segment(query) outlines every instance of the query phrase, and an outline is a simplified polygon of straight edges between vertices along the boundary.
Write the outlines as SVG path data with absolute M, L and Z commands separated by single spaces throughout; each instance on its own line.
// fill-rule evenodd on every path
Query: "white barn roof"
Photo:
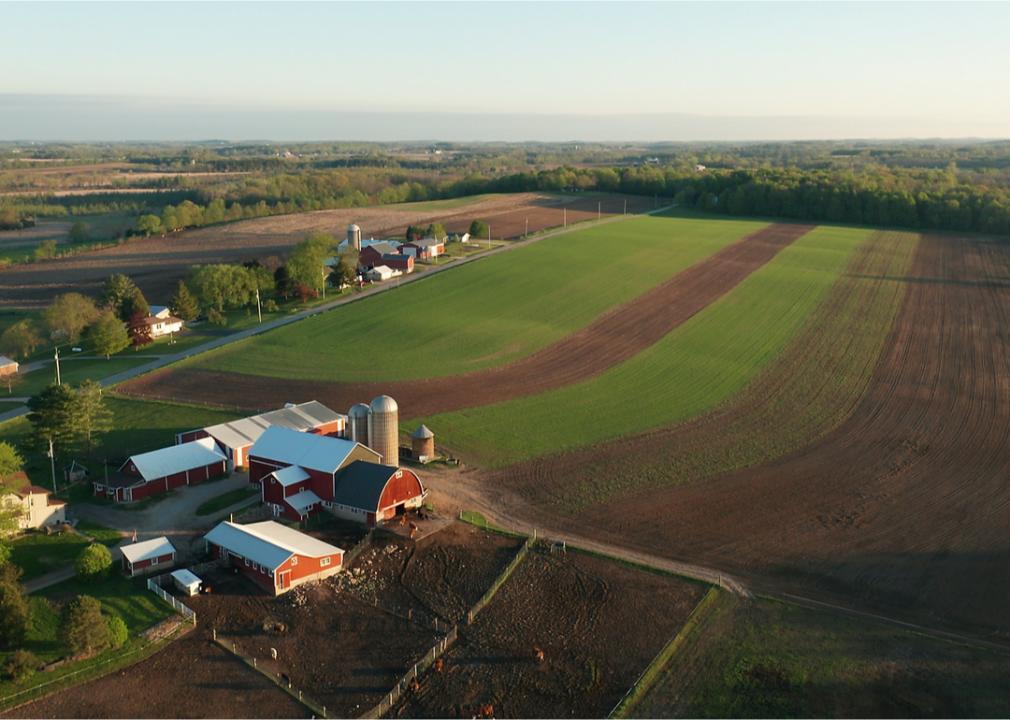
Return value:
M 272 474 L 283 487 L 288 487 L 292 485 L 305 480 L 309 478 L 309 474 L 302 468 L 296 465 L 292 465 L 273 472 Z
M 171 573 L 171 577 L 185 587 L 190 588 L 198 588 L 202 580 L 188 569 L 180 569 Z
M 225 456 L 219 452 L 212 438 L 201 438 L 196 440 L 132 456 L 126 462 L 132 463 L 145 480 L 151 480 L 202 467 L 225 460 Z
M 273 426 L 285 427 L 304 432 L 341 419 L 343 416 L 314 400 L 261 414 L 204 428 L 207 433 L 227 448 L 235 449 L 249 446 L 256 442 L 267 428 Z
M 336 554 L 344 554 L 341 549 L 273 521 L 266 521 L 244 525 L 239 525 L 224 521 L 211 530 L 205 537 L 206 540 L 272 570 L 276 569 L 294 554 L 310 557 L 319 557 Z
M 286 497 L 285 500 L 295 511 L 301 514 L 308 508 L 318 503 L 322 502 L 320 497 L 310 490 L 306 490 Z
M 162 556 L 175 553 L 175 549 L 167 537 L 162 536 L 120 547 L 123 556 L 132 564 L 149 559 L 153 559 Z
M 265 431 L 250 450 L 250 456 L 261 457 L 289 465 L 295 465 L 324 472 L 332 473 L 338 470 L 355 448 L 364 446 L 352 441 L 299 432 L 280 427 L 271 427 Z

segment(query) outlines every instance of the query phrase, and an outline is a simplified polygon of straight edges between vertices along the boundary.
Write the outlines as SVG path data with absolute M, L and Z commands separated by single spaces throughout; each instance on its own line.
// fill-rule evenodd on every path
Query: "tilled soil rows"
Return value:
M 629 213 L 652 210 L 654 199 L 620 195 L 553 197 L 532 192 L 488 198 L 447 210 L 418 210 L 397 205 L 320 211 L 255 219 L 175 233 L 168 236 L 139 239 L 118 246 L 76 256 L 0 269 L 0 307 L 41 307 L 49 303 L 55 294 L 72 291 L 97 294 L 102 283 L 111 273 L 129 274 L 152 302 L 167 302 L 177 283 L 193 265 L 226 262 L 242 262 L 284 255 L 311 231 L 323 231 L 343 239 L 349 222 L 360 224 L 364 237 L 401 236 L 407 225 L 442 221 L 450 232 L 465 231 L 474 218 L 490 221 L 494 238 L 514 238 L 524 233 L 527 217 L 530 233 L 563 224 L 566 207 L 569 223 L 596 218 L 597 202 L 602 203 L 604 216 L 621 213 L 627 198 Z
M 705 589 L 668 576 L 644 572 L 607 560 L 575 552 L 552 554 L 542 547 L 532 551 L 471 626 L 464 626 L 456 644 L 446 653 L 443 671 L 430 670 L 421 677 L 419 689 L 408 691 L 390 715 L 397 717 L 473 717 L 490 704 L 495 717 L 606 717 L 660 649 L 680 629 Z M 535 656 L 538 648 L 545 654 L 542 663 Z
M 921 239 L 911 271 L 898 278 L 906 287 L 903 303 L 865 394 L 844 423 L 820 440 L 776 461 L 724 474 L 707 481 L 635 494 L 583 513 L 566 524 L 585 532 L 588 527 L 606 539 L 668 556 L 712 564 L 777 588 L 845 600 L 934 624 L 944 624 L 1010 640 L 1010 620 L 1007 530 L 1010 525 L 1010 352 L 1010 245 L 988 239 L 928 236 Z M 553 471 L 578 476 L 580 465 L 570 458 Z
M 501 367 L 458 376 L 406 381 L 355 383 L 331 383 L 263 377 L 187 368 L 149 374 L 120 386 L 121 392 L 142 397 L 192 401 L 255 409 L 272 407 L 291 398 L 312 397 L 334 408 L 345 408 L 362 399 L 388 393 L 397 399 L 404 417 L 421 417 L 451 410 L 484 405 L 540 393 L 588 379 L 636 355 L 732 289 L 747 276 L 773 258 L 782 249 L 812 229 L 812 225 L 778 224 L 765 227 L 680 273 L 624 305 L 605 314 L 585 328 L 528 357 Z

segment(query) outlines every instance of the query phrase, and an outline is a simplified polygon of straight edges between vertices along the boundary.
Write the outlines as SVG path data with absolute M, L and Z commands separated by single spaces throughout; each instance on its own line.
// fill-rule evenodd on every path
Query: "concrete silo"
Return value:
M 383 464 L 399 466 L 398 434 L 398 406 L 394 399 L 382 394 L 371 401 L 368 422 L 369 447 L 379 453 Z
M 347 239 L 348 245 L 358 251 L 361 251 L 361 230 L 359 226 L 355 224 L 349 224 L 347 231 Z
M 348 439 L 368 446 L 369 420 L 370 410 L 369 406 L 363 403 L 358 403 L 350 408 L 348 415 Z

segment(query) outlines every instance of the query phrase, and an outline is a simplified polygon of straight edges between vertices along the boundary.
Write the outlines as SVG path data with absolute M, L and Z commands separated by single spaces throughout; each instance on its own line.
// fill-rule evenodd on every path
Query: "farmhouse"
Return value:
M 425 238 L 420 240 L 411 241 L 404 243 L 399 246 L 399 252 L 404 255 L 413 257 L 420 260 L 432 259 L 445 253 L 444 241 L 433 238 Z
M 168 307 L 162 306 L 150 306 L 150 316 L 143 321 L 150 327 L 150 337 L 155 339 L 173 333 L 181 332 L 183 325 L 183 320 L 172 315 Z
M 17 515 L 18 528 L 22 530 L 37 529 L 65 522 L 65 502 L 51 497 L 50 491 L 38 486 L 30 484 L 26 475 L 22 471 L 13 475 L 5 482 L 0 484 L 0 505 L 14 510 Z
M 17 373 L 19 368 L 19 363 L 10 358 L 0 355 L 0 377 Z
M 228 457 L 229 469 L 247 466 L 249 450 L 267 428 L 275 426 L 320 435 L 343 435 L 346 427 L 346 418 L 315 400 L 299 404 L 289 404 L 281 409 L 242 419 L 178 434 L 176 438 L 178 444 L 201 438 L 213 438 L 222 452 Z
M 174 565 L 176 558 L 176 550 L 167 537 L 159 537 L 121 547 L 123 571 L 131 577 L 154 572 Z
M 225 521 L 219 524 L 205 536 L 208 550 L 225 565 L 235 568 L 272 594 L 279 595 L 303 583 L 328 577 L 338 572 L 342 567 L 344 550 L 272 521 L 240 525 Z
M 201 438 L 196 440 L 129 457 L 120 468 L 116 477 L 94 482 L 95 495 L 104 495 L 118 502 L 132 502 L 186 485 L 196 484 L 227 472 L 227 457 L 219 450 L 213 438 Z

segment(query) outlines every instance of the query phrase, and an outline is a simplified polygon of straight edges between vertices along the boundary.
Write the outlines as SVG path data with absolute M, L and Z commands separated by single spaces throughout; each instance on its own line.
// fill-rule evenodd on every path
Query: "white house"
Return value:
M 156 338 L 182 331 L 184 321 L 179 318 L 172 315 L 168 307 L 164 306 L 150 306 L 150 316 L 144 321 L 151 329 L 150 333 L 152 338 Z
M 17 473 L 4 486 L 0 484 L 0 504 L 18 510 L 18 526 L 21 530 L 36 529 L 65 522 L 65 502 L 51 497 L 49 491 L 44 488 L 29 484 L 26 476 L 22 473 Z
M 369 270 L 364 273 L 365 278 L 374 281 L 383 281 L 388 280 L 394 277 L 402 275 L 402 271 L 395 270 L 385 265 L 378 265 Z

